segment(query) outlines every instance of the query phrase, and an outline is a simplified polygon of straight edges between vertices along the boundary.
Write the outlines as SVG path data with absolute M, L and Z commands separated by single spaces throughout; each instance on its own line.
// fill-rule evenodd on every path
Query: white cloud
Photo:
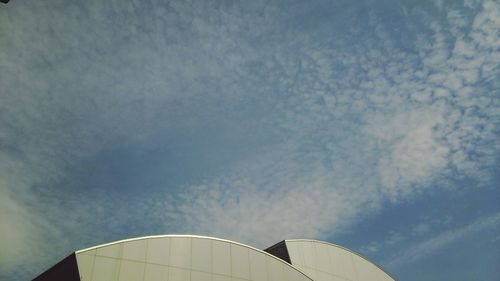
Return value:
M 444 6 L 444 1 L 442 0 L 434 0 L 432 1 L 435 6 L 439 9 L 442 10 Z
M 475 8 L 476 6 L 482 2 L 482 0 L 464 0 L 464 6 L 470 8 Z
M 398 197 L 398 192 L 410 192 L 408 186 L 412 183 L 419 184 L 423 181 L 432 180 L 436 172 L 442 170 L 447 164 L 447 160 L 448 148 L 438 142 L 433 135 L 433 131 L 432 124 L 424 123 L 411 131 L 395 144 L 387 156 L 382 156 L 379 165 L 382 186 L 387 189 L 388 195 L 392 198 Z
M 431 228 L 431 227 L 429 224 L 425 223 L 420 223 L 416 225 L 415 225 L 412 230 L 412 234 L 416 236 L 420 236 L 425 234 L 429 232 Z
M 380 249 L 380 244 L 376 242 L 370 242 L 369 244 L 361 248 L 360 251 L 361 253 L 372 254 L 377 253 Z
M 281 56 L 281 61 L 269 61 L 266 66 L 270 69 L 286 68 L 298 59 L 305 72 L 296 72 L 290 77 L 284 75 L 278 86 L 283 88 L 286 94 L 277 109 L 278 125 L 290 133 L 286 145 L 272 147 L 275 152 L 246 159 L 227 173 L 237 176 L 224 176 L 211 182 L 201 192 L 198 186 L 186 187 L 185 201 L 177 202 L 179 221 L 190 221 L 189 225 L 198 226 L 187 230 L 226 236 L 259 245 L 265 245 L 283 237 L 304 236 L 321 238 L 340 230 L 362 217 L 362 213 L 370 209 L 377 210 L 385 199 L 396 201 L 411 198 L 430 188 L 447 185 L 446 177 L 454 177 L 455 171 L 484 181 L 482 168 L 491 165 L 489 157 L 496 154 L 494 146 L 481 147 L 485 159 L 471 159 L 470 155 L 479 151 L 479 143 L 486 140 L 494 142 L 495 138 L 486 103 L 490 95 L 484 92 L 483 85 L 474 84 L 480 79 L 477 70 L 495 54 L 491 49 L 480 49 L 473 38 L 474 30 L 468 35 L 459 34 L 455 51 L 450 51 L 450 35 L 437 23 L 432 23 L 435 37 L 423 45 L 419 57 L 394 50 L 381 72 L 379 54 L 367 52 L 356 55 L 338 52 L 334 55 L 307 45 L 307 41 L 302 42 L 303 57 L 295 58 L 287 53 Z M 460 27 L 467 23 L 456 13 L 450 13 L 450 24 Z M 487 115 L 480 116 L 466 112 L 469 107 L 475 107 Z M 333 60 L 342 60 L 342 66 L 349 68 L 337 72 Z M 415 60 L 423 63 L 421 70 L 410 67 Z M 353 123 L 349 118 L 355 112 L 361 123 Z M 284 181 L 280 178 L 293 178 L 295 182 Z M 267 218 L 266 211 L 273 215 Z M 280 76 L 279 71 L 272 75 Z M 240 186 L 241 181 L 248 183 Z
M 9 260 L 14 256 L 19 255 L 25 256 L 29 254 L 28 249 L 22 245 L 27 241 L 40 239 L 41 229 L 32 223 L 37 221 L 32 215 L 15 200 L 14 201 L 6 188 L 3 182 L 0 191 L 0 195 L 2 199 L 0 207 L 0 218 L 2 222 L 2 230 L 0 233 L 0 241 L 9 241 L 9 246 L 4 246 L 0 256 L 0 264 L 4 265 L 9 264 Z M 35 245 L 31 250 L 34 252 L 39 252 Z
M 334 229 L 338 232 L 345 228 L 346 222 L 353 219 L 361 212 L 368 209 L 377 209 L 379 204 L 376 193 L 358 189 L 356 183 L 341 178 L 332 185 L 330 177 L 341 176 L 341 171 L 323 171 L 324 167 L 313 168 L 313 175 L 305 174 L 295 157 L 281 156 L 282 162 L 278 163 L 267 158 L 263 161 L 258 161 L 259 167 L 251 168 L 241 175 L 231 177 L 186 189 L 181 200 L 167 197 L 167 202 L 178 205 L 167 221 L 179 223 L 184 231 L 219 236 L 246 242 L 259 247 L 265 247 L 281 239 L 301 237 L 318 238 L 326 238 Z M 258 180 L 253 173 L 262 173 Z M 237 174 L 238 168 L 230 171 Z M 275 155 L 270 159 L 275 159 Z
M 395 231 L 391 231 L 388 237 L 384 242 L 385 245 L 392 246 L 397 244 L 405 240 L 405 237 L 399 232 Z

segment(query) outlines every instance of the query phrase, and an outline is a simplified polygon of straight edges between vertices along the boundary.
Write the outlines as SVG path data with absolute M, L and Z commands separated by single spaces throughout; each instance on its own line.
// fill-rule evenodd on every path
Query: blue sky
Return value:
M 124 0 L 120 1 L 18 0 L 0 7 L 0 280 L 28 280 L 76 249 L 134 236 L 170 233 L 192 233 L 227 238 L 263 248 L 286 238 L 315 238 L 347 246 L 371 258 L 401 280 L 499 280 L 500 248 L 499 136 L 500 104 L 500 3 L 491 0 L 437 1 L 176 1 Z

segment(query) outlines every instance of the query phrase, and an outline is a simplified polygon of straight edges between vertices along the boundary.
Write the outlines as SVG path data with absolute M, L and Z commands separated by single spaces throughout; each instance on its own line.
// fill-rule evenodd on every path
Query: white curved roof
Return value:
M 184 235 L 161 235 L 142 237 L 118 241 L 81 250 L 75 252 L 80 279 L 87 281 L 109 281 L 113 280 L 128 281 L 244 281 L 313 281 L 308 276 L 293 266 L 274 256 L 250 246 L 232 241 L 204 236 Z
M 85 281 L 314 281 L 392 281 L 396 280 L 381 268 L 361 255 L 341 246 L 322 241 L 302 239 L 285 240 L 267 249 L 268 253 L 247 245 L 228 240 L 204 236 L 186 235 L 158 235 L 122 240 L 76 251 L 37 277 L 36 281 L 54 281 L 58 280 Z
M 285 242 L 291 263 L 316 281 L 343 281 L 347 280 L 362 281 L 394 281 L 395 279 L 379 266 L 370 261 L 358 253 L 338 245 L 322 241 L 305 239 L 294 239 L 290 240 L 285 240 Z

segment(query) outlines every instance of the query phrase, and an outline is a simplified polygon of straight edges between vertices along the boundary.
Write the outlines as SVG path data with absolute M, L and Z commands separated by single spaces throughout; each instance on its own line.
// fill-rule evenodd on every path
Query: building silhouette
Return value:
M 378 266 L 356 253 L 340 246 L 321 241 L 301 239 L 282 241 L 262 251 L 250 246 L 232 241 L 210 237 L 189 235 L 163 235 L 142 237 L 118 241 L 76 251 L 34 279 L 36 281 L 234 281 L 392 281 L 396 280 Z

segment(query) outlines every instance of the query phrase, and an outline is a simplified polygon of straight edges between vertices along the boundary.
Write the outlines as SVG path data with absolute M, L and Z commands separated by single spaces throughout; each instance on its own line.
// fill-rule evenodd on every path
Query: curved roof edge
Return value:
M 389 276 L 396 281 L 398 280 L 381 266 L 378 264 L 372 261 L 368 258 L 360 253 L 357 252 L 348 248 L 332 243 L 320 240 L 310 239 L 286 239 L 283 241 L 288 242 L 286 241 L 295 242 L 295 241 L 299 242 L 303 241 L 304 242 L 312 242 L 324 244 L 331 246 L 333 246 L 347 251 L 358 256 L 377 267 Z
M 73 253 L 78 254 L 88 251 L 116 244 L 140 240 L 162 238 L 190 238 L 207 239 L 212 240 L 234 244 L 256 251 L 274 259 L 292 268 L 306 277 L 310 280 L 313 281 L 313 279 L 302 271 L 293 265 L 288 263 L 280 258 L 279 258 L 260 249 L 258 249 L 249 245 L 226 239 L 214 237 L 198 235 L 180 234 L 168 234 L 164 235 L 158 235 L 144 236 L 126 239 L 119 240 L 90 247 L 84 249 L 78 250 Z

